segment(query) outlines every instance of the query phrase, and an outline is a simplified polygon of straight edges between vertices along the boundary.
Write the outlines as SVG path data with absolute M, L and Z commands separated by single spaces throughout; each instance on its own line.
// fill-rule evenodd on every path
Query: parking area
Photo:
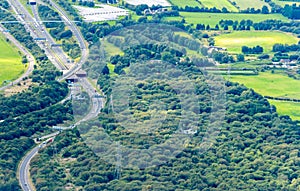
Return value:
M 115 20 L 119 18 L 117 17 L 129 15 L 128 14 L 130 13 L 127 10 L 112 6 L 102 4 L 98 4 L 97 3 L 96 8 L 85 7 L 81 6 L 74 6 L 79 12 L 79 14 L 83 17 L 86 22 L 91 22 L 104 21 Z

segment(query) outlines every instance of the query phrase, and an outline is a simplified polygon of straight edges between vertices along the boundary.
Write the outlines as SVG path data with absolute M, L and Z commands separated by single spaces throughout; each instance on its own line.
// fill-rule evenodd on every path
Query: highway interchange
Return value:
M 62 19 L 70 29 L 78 42 L 81 49 L 81 59 L 75 64 L 71 67 L 67 67 L 67 64 L 70 59 L 68 57 L 63 51 L 61 47 L 56 47 L 50 46 L 56 42 L 47 31 L 43 25 L 38 14 L 36 5 L 31 5 L 33 16 L 32 16 L 19 0 L 8 0 L 9 3 L 16 15 L 19 22 L 23 23 L 26 29 L 30 33 L 33 38 L 46 38 L 47 43 L 39 42 L 37 40 L 38 45 L 45 51 L 45 53 L 52 63 L 61 71 L 63 71 L 63 75 L 58 81 L 62 81 L 75 74 L 79 69 L 80 71 L 82 65 L 87 59 L 89 54 L 87 46 L 81 33 L 73 21 L 71 21 L 66 13 L 53 1 L 49 1 L 52 6 L 60 15 Z M 35 190 L 33 185 L 30 184 L 29 167 L 30 161 L 37 154 L 40 147 L 45 146 L 41 143 L 28 152 L 21 162 L 18 169 L 18 176 L 19 182 L 23 190 L 28 191 Z M 90 109 L 89 113 L 85 116 L 79 121 L 77 121 L 74 125 L 67 129 L 73 128 L 75 125 L 79 125 L 81 122 L 86 121 L 93 118 L 97 116 L 103 106 L 103 99 L 94 97 L 95 91 L 93 85 L 85 78 L 81 78 L 79 83 L 88 94 L 92 100 Z M 47 135 L 46 138 L 54 137 L 59 134 L 57 132 L 50 135 Z M 32 70 L 30 66 L 30 70 L 26 71 L 26 75 L 29 75 Z M 29 53 L 26 49 L 27 53 Z

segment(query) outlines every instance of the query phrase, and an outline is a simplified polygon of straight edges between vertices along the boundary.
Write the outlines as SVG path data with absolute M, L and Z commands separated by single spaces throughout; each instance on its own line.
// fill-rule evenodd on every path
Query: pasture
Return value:
M 212 8 L 215 7 L 221 10 L 223 7 L 227 8 L 228 11 L 233 12 L 238 12 L 238 9 L 227 0 L 202 0 L 200 1 L 203 6 L 208 8 Z
M 283 7 L 287 4 L 290 5 L 296 4 L 298 7 L 300 4 L 300 2 L 288 1 L 274 0 L 272 0 L 274 3 Z
M 272 74 L 271 72 L 262 72 L 258 74 L 260 75 L 254 76 L 230 76 L 229 79 L 231 81 L 238 82 L 250 88 L 252 88 L 257 92 L 265 96 L 281 97 L 286 98 L 291 98 L 300 99 L 300 81 L 291 78 L 282 74 L 276 73 Z
M 298 42 L 298 38 L 286 33 L 274 31 L 235 31 L 233 32 L 228 34 L 224 34 L 215 37 L 215 45 L 218 46 L 227 48 L 229 53 L 241 53 L 241 47 L 244 46 L 253 47 L 257 45 L 261 45 L 264 49 L 264 53 L 268 53 L 272 51 L 272 47 L 275 43 L 290 44 L 296 43 Z
M 270 11 L 271 9 L 268 3 L 267 3 L 262 0 L 234 0 L 234 3 L 235 1 L 237 7 L 241 10 L 246 10 L 248 8 L 262 9 L 263 6 L 267 6 L 269 9 Z
M 194 7 L 199 6 L 197 7 L 202 7 L 200 3 L 195 0 L 188 0 L 184 1 L 180 0 L 169 0 L 171 3 L 173 5 L 184 8 L 186 6 Z
M 300 103 L 289 102 L 273 100 L 268 100 L 272 105 L 276 106 L 276 111 L 281 115 L 286 115 L 290 116 L 293 120 L 300 120 Z
M 227 77 L 229 81 L 237 82 L 255 90 L 258 93 L 265 96 L 282 97 L 300 99 L 300 81 L 288 77 L 282 74 L 276 73 L 272 74 L 271 72 L 263 72 L 256 76 L 245 76 L 239 75 Z M 269 100 L 271 104 L 275 105 L 280 115 L 289 115 L 292 119 L 296 120 L 300 120 L 300 103 L 289 102 L 281 101 Z
M 226 13 L 202 13 L 184 12 L 180 12 L 180 15 L 185 19 L 187 23 L 192 24 L 203 24 L 208 25 L 208 24 L 212 27 L 213 27 L 217 24 L 219 24 L 219 21 L 223 19 L 224 20 L 231 20 L 236 21 L 246 20 L 248 19 L 253 21 L 254 22 L 259 22 L 270 19 L 280 20 L 284 21 L 288 21 L 288 19 L 280 14 L 252 14 Z M 169 18 L 170 21 L 173 18 Z M 175 19 L 177 19 L 178 20 L 179 19 L 175 17 Z
M 9 80 L 11 81 L 18 78 L 24 71 L 26 69 L 25 67 L 21 62 L 21 55 L 18 53 L 18 49 L 7 42 L 2 34 L 0 34 L 0 50 L 1 48 L 0 57 L 0 68 L 1 66 L 0 73 L 0 86 L 3 85 L 3 81 Z

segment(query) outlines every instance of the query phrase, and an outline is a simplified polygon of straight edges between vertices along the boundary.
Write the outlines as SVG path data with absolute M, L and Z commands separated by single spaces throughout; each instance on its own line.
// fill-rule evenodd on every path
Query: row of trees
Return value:
M 290 45 L 286 44 L 281 44 L 277 43 L 273 45 L 272 51 L 275 52 L 283 52 L 281 53 L 285 52 L 296 51 L 300 51 L 300 42 L 299 40 L 298 44 L 294 44 Z

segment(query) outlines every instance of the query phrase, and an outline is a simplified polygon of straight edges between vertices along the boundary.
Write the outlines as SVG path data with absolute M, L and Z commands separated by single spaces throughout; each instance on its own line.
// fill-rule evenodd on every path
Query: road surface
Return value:
M 75 24 L 70 20 L 68 16 L 60 7 L 50 0 L 50 4 L 57 10 L 64 21 L 69 25 L 70 29 L 73 33 L 79 43 L 82 53 L 80 61 L 73 67 L 68 70 L 64 74 L 58 81 L 62 81 L 71 76 L 81 69 L 82 64 L 86 62 L 89 53 L 87 46 L 81 33 Z M 40 23 L 39 18 L 36 11 L 33 6 L 33 12 L 36 18 L 32 18 L 32 17 L 19 1 L 15 0 L 10 0 L 10 4 L 19 8 L 15 8 L 15 12 L 20 14 L 18 10 L 23 14 L 24 14 L 27 20 L 36 22 L 35 26 L 30 22 L 26 24 L 27 28 L 31 33 L 32 37 L 37 37 L 43 34 L 43 37 L 47 38 L 48 42 L 51 40 L 48 33 Z M 95 98 L 95 92 L 94 88 L 90 82 L 85 78 L 80 78 L 80 84 L 88 94 L 92 101 L 92 105 L 90 110 L 88 114 L 84 118 L 79 121 L 73 126 L 66 128 L 67 129 L 73 128 L 73 127 L 81 122 L 86 121 L 93 118 L 97 116 L 103 106 L 103 98 Z M 32 185 L 28 184 L 30 182 L 29 171 L 29 167 L 31 159 L 36 155 L 39 148 L 39 145 L 30 151 L 24 158 L 21 163 L 19 170 L 19 181 L 22 188 L 24 191 L 33 190 Z M 41 45 L 40 47 L 45 50 L 48 57 L 51 56 L 55 60 L 51 60 L 58 69 L 62 70 L 66 69 L 60 65 L 60 61 L 55 56 L 63 57 L 64 55 L 61 54 L 60 47 L 54 48 Z M 18 18 L 22 21 L 23 17 Z M 60 60 L 65 61 L 67 59 L 62 59 Z
M 29 165 L 31 160 L 38 152 L 40 146 L 39 145 L 35 147 L 28 153 L 26 155 L 21 162 L 19 168 L 19 180 L 21 187 L 24 191 L 31 191 L 33 190 L 30 185 L 29 178 Z

